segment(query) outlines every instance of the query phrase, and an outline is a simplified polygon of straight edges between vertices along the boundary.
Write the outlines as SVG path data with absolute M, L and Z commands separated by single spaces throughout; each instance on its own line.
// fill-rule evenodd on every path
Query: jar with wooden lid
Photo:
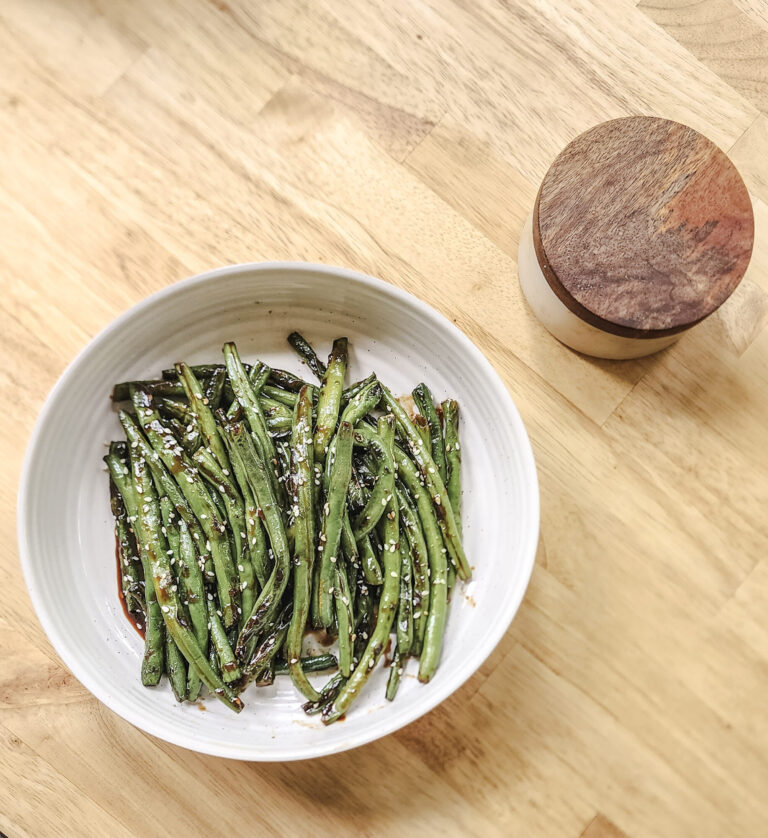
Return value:
M 574 349 L 593 356 L 618 359 L 639 357 L 662 350 L 717 309 L 735 289 L 749 264 L 755 227 L 750 199 L 742 179 L 726 155 L 708 139 L 687 126 L 664 119 L 643 116 L 618 119 L 598 125 L 576 138 L 560 153 L 545 176 L 521 236 L 518 258 L 519 279 L 526 299 L 541 322 L 559 340 Z

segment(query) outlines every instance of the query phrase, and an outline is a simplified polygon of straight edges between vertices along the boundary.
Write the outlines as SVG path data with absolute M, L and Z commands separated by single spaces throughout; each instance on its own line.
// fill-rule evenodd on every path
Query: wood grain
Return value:
M 686 330 L 710 314 L 728 298 L 744 275 L 753 248 L 754 226 L 752 206 L 742 178 L 723 152 L 703 135 L 682 124 L 646 115 L 607 121 L 578 136 L 558 155 L 542 181 L 533 212 L 533 240 L 538 262 L 550 286 L 561 301 L 580 318 L 602 330 L 630 338 L 656 338 Z
M 0 393 L 11 421 L 0 427 L 0 522 L 7 534 L 15 531 L 15 495 L 26 438 L 49 389 L 80 348 L 128 305 L 190 273 L 228 262 L 289 258 L 348 264 L 412 291 L 453 319 L 492 361 L 516 400 L 531 435 L 541 482 L 542 534 L 534 577 L 518 617 L 498 648 L 466 686 L 426 717 L 383 741 L 317 762 L 254 766 L 195 755 L 145 736 L 98 703 L 63 669 L 31 610 L 10 536 L 0 545 L 0 831 L 9 836 L 167 835 L 169 822 L 186 834 L 322 835 L 446 834 L 488 836 L 744 836 L 764 833 L 768 776 L 768 634 L 765 629 L 768 375 L 768 164 L 765 101 L 764 9 L 754 0 L 634 3 L 611 0 L 377 0 L 313 3 L 302 0 L 110 0 L 6 0 L 0 8 L 0 276 Z M 731 154 L 752 193 L 757 238 L 751 264 L 737 292 L 696 330 L 660 356 L 624 363 L 590 360 L 564 349 L 533 319 L 518 289 L 515 260 L 520 229 L 551 160 L 576 134 L 605 119 L 643 113 L 687 122 Z

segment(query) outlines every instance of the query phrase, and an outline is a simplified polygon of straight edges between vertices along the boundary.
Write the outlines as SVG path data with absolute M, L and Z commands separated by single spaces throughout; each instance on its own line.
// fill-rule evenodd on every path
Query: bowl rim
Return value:
M 204 271 L 173 283 L 140 300 L 105 326 L 76 354 L 51 389 L 37 417 L 25 451 L 17 498 L 17 534 L 20 564 L 29 596 L 38 619 L 61 661 L 89 692 L 109 709 L 136 727 L 164 741 L 204 754 L 244 761 L 283 762 L 321 757 L 362 746 L 399 730 L 432 710 L 462 686 L 482 665 L 504 636 L 517 612 L 530 582 L 538 546 L 540 522 L 540 498 L 537 473 L 531 443 L 517 407 L 495 368 L 476 345 L 451 320 L 415 295 L 388 282 L 349 268 L 311 262 L 281 260 L 233 264 Z M 293 748 L 287 753 L 254 750 L 247 755 L 232 753 L 228 743 L 197 743 L 185 734 L 170 730 L 134 709 L 129 701 L 124 702 L 81 668 L 75 649 L 55 629 L 42 596 L 38 591 L 27 531 L 32 525 L 27 513 L 32 467 L 42 432 L 48 422 L 58 396 L 76 373 L 81 361 L 127 321 L 184 288 L 207 283 L 225 276 L 269 271 L 333 275 L 389 295 L 413 308 L 422 317 L 440 322 L 451 331 L 465 353 L 487 370 L 494 389 L 490 396 L 499 401 L 512 427 L 512 435 L 520 445 L 519 452 L 525 486 L 527 519 L 521 553 L 523 565 L 519 584 L 506 602 L 500 619 L 495 620 L 495 628 L 473 652 L 471 663 L 441 685 L 431 684 L 427 701 L 385 723 L 373 724 L 349 740 L 329 741 L 326 747 L 315 744 Z

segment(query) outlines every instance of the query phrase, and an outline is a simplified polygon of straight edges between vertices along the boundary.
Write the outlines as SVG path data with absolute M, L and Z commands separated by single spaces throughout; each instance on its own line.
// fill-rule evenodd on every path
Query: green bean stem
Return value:
M 326 370 L 326 366 L 318 357 L 314 349 L 304 337 L 299 333 L 294 331 L 287 338 L 288 342 L 321 382 L 323 380 Z

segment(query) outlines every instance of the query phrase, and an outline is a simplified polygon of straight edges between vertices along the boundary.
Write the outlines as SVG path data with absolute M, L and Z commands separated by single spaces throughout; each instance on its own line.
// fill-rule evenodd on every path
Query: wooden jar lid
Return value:
M 578 317 L 604 331 L 632 338 L 659 337 L 683 331 L 713 312 L 731 294 L 747 268 L 753 246 L 754 222 L 749 194 L 736 168 L 719 148 L 693 129 L 669 120 L 644 116 L 616 119 L 597 126 L 580 135 L 560 153 L 545 176 L 535 203 L 533 222 L 534 246 L 541 270 L 558 298 Z

